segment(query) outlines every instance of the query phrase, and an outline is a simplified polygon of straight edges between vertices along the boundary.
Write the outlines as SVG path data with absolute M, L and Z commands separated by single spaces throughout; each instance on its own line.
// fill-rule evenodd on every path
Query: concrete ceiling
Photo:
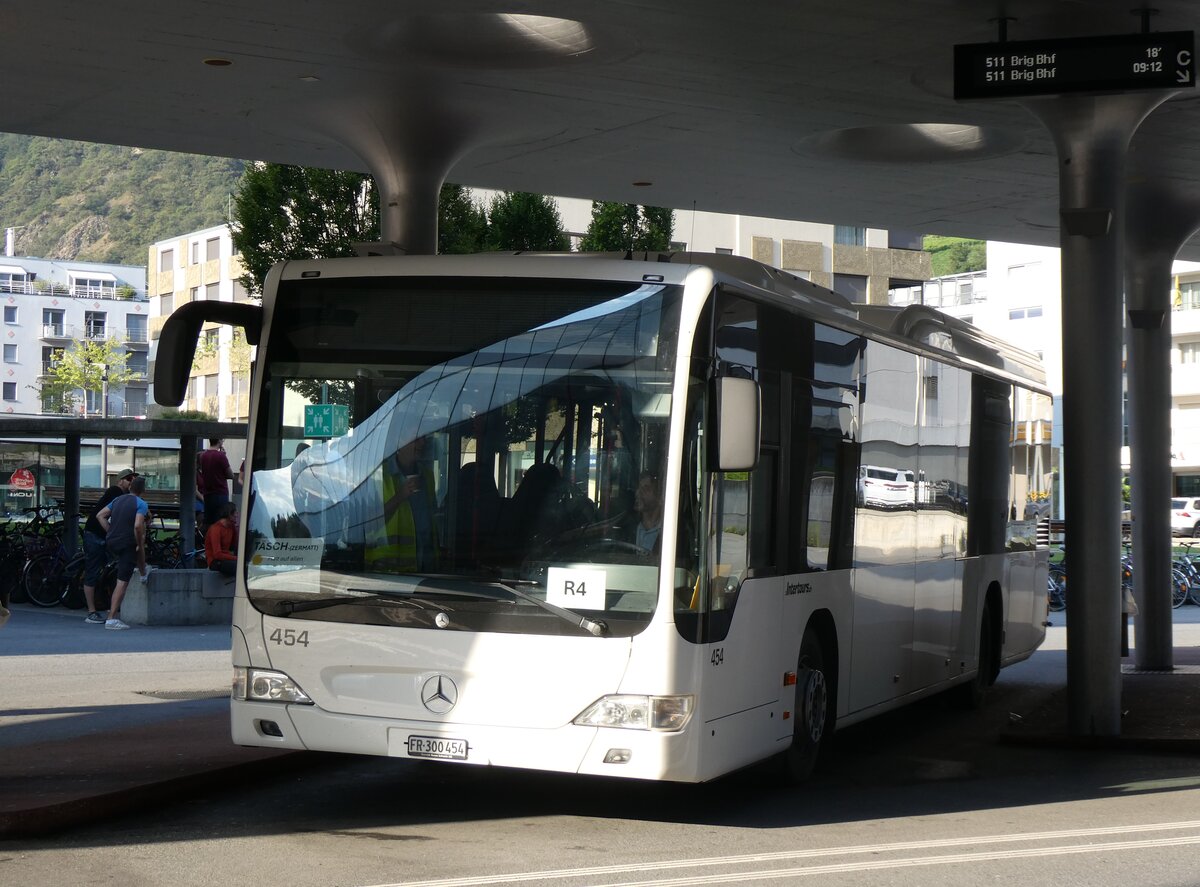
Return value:
M 556 0 L 321 3 L 316 0 L 194 0 L 190 2 L 42 0 L 6 6 L 0 68 L 0 131 L 308 165 L 378 171 L 381 156 L 392 154 L 406 167 L 468 185 L 728 212 L 1055 245 L 1058 241 L 1056 160 L 1050 139 L 1032 115 L 1014 102 L 956 102 L 951 98 L 952 46 L 996 39 L 998 15 L 1007 17 L 1010 40 L 1133 32 L 1141 26 L 1130 0 L 856 0 L 847 3 L 701 0 Z M 1192 89 L 1164 104 L 1143 124 L 1134 142 L 1128 176 L 1185 197 L 1200 190 L 1200 106 Z M 1154 30 L 1190 30 L 1200 25 L 1200 5 L 1191 0 L 1155 0 Z M 1195 242 L 1184 253 L 1200 258 Z

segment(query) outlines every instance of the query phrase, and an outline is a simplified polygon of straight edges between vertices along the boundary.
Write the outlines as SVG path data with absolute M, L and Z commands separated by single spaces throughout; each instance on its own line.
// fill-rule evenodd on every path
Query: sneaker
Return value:
M 96 612 L 92 612 L 88 614 L 84 621 L 90 624 L 103 624 L 106 622 L 106 618 L 104 614 L 98 611 Z
M 109 630 L 123 630 L 128 629 L 131 627 L 118 618 L 110 618 L 105 621 L 105 628 Z

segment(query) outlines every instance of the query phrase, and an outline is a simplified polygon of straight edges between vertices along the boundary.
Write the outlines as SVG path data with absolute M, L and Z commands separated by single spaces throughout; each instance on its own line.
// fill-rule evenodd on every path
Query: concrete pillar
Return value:
M 1170 462 L 1171 430 L 1170 308 L 1171 270 L 1176 253 L 1200 226 L 1200 195 L 1177 184 L 1140 182 L 1129 186 L 1127 197 L 1127 353 L 1133 530 L 1134 591 L 1137 602 L 1135 660 L 1139 669 L 1173 669 L 1171 534 L 1169 513 L 1172 481 Z
M 419 83 L 406 85 L 410 102 L 397 101 L 397 111 L 386 111 L 343 103 L 319 113 L 330 133 L 358 153 L 372 173 L 379 193 L 381 233 L 380 251 L 414 255 L 431 255 L 437 253 L 437 220 L 440 189 L 449 171 L 471 143 L 476 124 L 470 124 L 446 107 L 433 107 L 419 96 Z
M 1129 142 L 1141 121 L 1170 94 L 1143 93 L 1099 96 L 1063 96 L 1023 101 L 1023 105 L 1040 119 L 1054 138 L 1058 155 L 1062 270 L 1064 455 L 1069 467 L 1065 474 L 1066 542 L 1071 579 L 1067 616 L 1068 666 L 1068 730 L 1076 736 L 1114 736 L 1120 734 L 1120 632 L 1121 478 L 1123 277 L 1124 175 Z
M 65 528 L 75 527 L 79 514 L 80 506 L 81 458 L 81 439 L 79 435 L 68 435 L 65 440 L 64 502 L 63 509 Z M 63 536 L 63 543 L 69 557 L 75 553 L 77 542 L 77 533 L 65 532 Z
M 196 531 L 194 503 L 196 496 L 196 481 L 198 444 L 199 439 L 194 436 L 185 435 L 180 437 L 179 464 L 180 487 L 179 494 L 179 521 L 183 551 L 189 550 Z

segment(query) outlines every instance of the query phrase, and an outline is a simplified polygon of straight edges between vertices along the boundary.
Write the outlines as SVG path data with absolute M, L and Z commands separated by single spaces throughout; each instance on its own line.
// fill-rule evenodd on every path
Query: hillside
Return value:
M 244 161 L 0 133 L 0 228 L 17 227 L 15 251 L 18 255 L 145 265 L 148 246 L 159 239 L 226 222 L 227 205 L 243 169 Z

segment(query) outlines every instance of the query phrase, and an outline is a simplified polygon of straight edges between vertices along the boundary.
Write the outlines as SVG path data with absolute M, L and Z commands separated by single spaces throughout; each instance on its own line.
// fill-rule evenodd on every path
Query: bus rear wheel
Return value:
M 791 746 L 783 757 L 785 774 L 791 782 L 805 781 L 811 774 L 832 729 L 830 681 L 827 672 L 826 655 L 819 636 L 813 628 L 808 627 L 802 639 L 798 661 L 794 715 L 794 732 Z

